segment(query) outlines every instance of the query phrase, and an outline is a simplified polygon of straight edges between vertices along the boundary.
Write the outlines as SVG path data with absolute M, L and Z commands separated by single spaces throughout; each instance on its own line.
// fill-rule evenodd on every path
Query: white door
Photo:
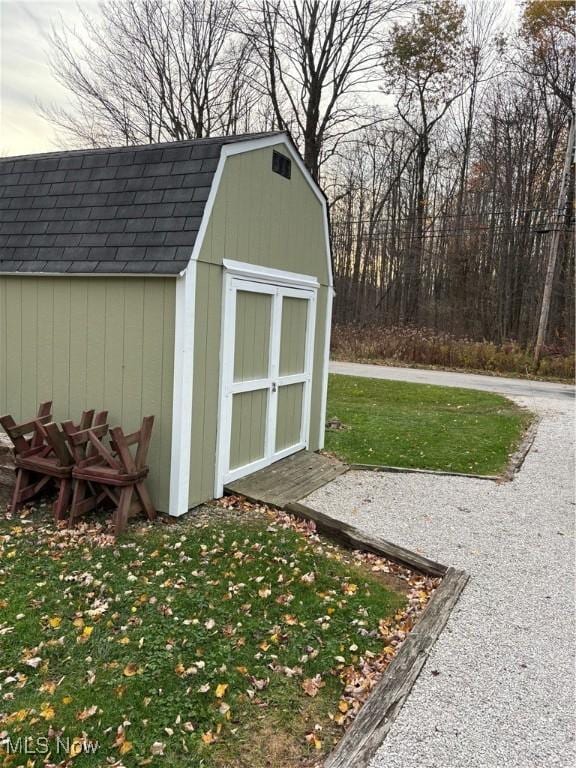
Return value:
M 233 277 L 225 280 L 221 408 L 220 419 L 220 474 L 224 483 L 240 478 L 308 446 L 316 296 L 315 290 L 295 288 Z

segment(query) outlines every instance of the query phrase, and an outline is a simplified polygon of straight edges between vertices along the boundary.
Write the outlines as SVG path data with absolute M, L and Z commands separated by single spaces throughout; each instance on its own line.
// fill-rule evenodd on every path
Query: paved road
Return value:
M 561 391 L 555 400 L 545 393 L 543 397 L 515 398 L 542 415 L 533 447 L 513 482 L 498 484 L 481 480 L 413 474 L 349 472 L 309 496 L 305 503 L 327 514 L 440 561 L 467 570 L 471 578 L 397 720 L 369 768 L 565 768 L 576 763 L 574 749 L 576 701 L 574 686 L 575 632 L 574 599 L 574 437 L 572 404 Z M 402 374 L 430 374 L 402 369 Z M 435 377 L 454 377 L 458 375 L 433 373 Z M 529 382 L 518 382 L 526 387 L 536 386 Z
M 531 398 L 538 397 L 561 399 L 573 399 L 575 395 L 575 387 L 571 385 L 521 379 L 498 377 L 476 374 L 376 365 L 332 361 L 329 368 L 332 373 L 426 384 L 430 384 L 474 389 L 494 392 L 506 395 Z

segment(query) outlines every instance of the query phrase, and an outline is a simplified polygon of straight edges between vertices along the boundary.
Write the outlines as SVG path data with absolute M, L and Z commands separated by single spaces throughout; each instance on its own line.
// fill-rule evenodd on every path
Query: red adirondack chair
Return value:
M 90 429 L 67 435 L 72 445 L 87 445 L 85 458 L 78 460 L 73 470 L 74 488 L 69 521 L 72 526 L 78 517 L 93 509 L 107 499 L 111 501 L 115 507 L 113 519 L 114 531 L 116 537 L 125 530 L 129 516 L 143 510 L 150 521 L 156 519 L 156 512 L 149 495 L 145 482 L 149 469 L 146 463 L 154 419 L 153 415 L 144 418 L 139 431 L 126 435 L 120 426 L 110 429 L 111 442 L 109 448 L 104 444 L 103 439 L 107 431 L 105 426 L 98 429 Z M 135 455 L 129 450 L 135 445 Z
M 41 403 L 36 418 L 18 425 L 10 414 L 0 417 L 0 423 L 12 441 L 14 447 L 16 471 L 16 482 L 12 498 L 11 508 L 14 513 L 25 503 L 47 489 L 50 484 L 56 484 L 58 491 L 53 510 L 55 520 L 63 519 L 68 509 L 71 495 L 73 458 L 58 430 L 57 425 L 52 422 L 52 402 Z M 83 412 L 80 423 L 84 428 L 91 426 L 94 410 Z

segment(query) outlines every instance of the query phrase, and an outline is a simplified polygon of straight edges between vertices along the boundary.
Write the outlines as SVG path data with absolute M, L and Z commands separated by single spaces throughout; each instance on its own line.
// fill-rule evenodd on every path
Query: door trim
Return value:
M 217 445 L 214 497 L 218 498 L 223 495 L 224 479 L 228 469 L 230 450 L 232 408 L 227 406 L 227 384 L 233 373 L 234 356 L 229 354 L 231 340 L 235 339 L 236 302 L 231 299 L 231 294 L 236 290 L 235 281 L 244 280 L 251 291 L 274 294 L 273 288 L 282 288 L 284 294 L 301 297 L 303 289 L 308 295 L 308 327 L 312 330 L 308 334 L 305 355 L 305 373 L 287 377 L 286 384 L 303 382 L 308 385 L 304 389 L 300 448 L 289 447 L 270 457 L 268 451 L 265 457 L 238 469 L 238 477 L 250 474 L 298 450 L 309 447 L 309 437 L 314 350 L 316 331 L 316 313 L 318 282 L 316 277 L 239 262 L 224 260 L 220 354 L 220 377 L 218 404 Z M 270 353 L 272 361 L 278 357 L 281 327 L 281 317 L 271 324 Z M 276 414 L 267 413 L 266 446 L 275 445 L 269 441 L 276 438 L 274 431 Z M 260 387 L 256 386 L 265 380 L 261 379 L 241 383 L 249 391 Z M 273 312 L 278 312 L 282 302 L 273 302 Z M 232 473 L 228 473 L 227 483 L 237 479 Z M 290 287 L 295 289 L 293 295 L 289 292 Z M 272 401 L 277 404 L 277 397 Z
M 280 286 L 283 285 L 302 288 L 317 288 L 320 284 L 316 276 L 301 274 L 279 269 L 266 267 L 259 265 L 227 259 L 223 259 L 223 264 L 226 271 L 229 275 Z

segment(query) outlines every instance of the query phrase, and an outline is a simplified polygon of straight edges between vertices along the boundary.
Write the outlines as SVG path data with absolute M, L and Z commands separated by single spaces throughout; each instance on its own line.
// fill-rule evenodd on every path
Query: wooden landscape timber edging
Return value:
M 502 481 L 505 477 L 497 475 L 481 475 L 469 473 L 464 473 L 436 470 L 431 470 L 383 465 L 359 464 L 349 464 L 350 470 L 381 472 L 427 474 L 439 476 L 457 477 L 495 481 Z
M 284 507 L 285 511 L 315 523 L 318 531 L 346 546 L 374 553 L 430 576 L 441 576 L 442 580 L 415 625 L 340 742 L 324 763 L 324 768 L 366 768 L 388 733 L 426 662 L 433 646 L 441 633 L 469 578 L 465 571 L 446 566 L 380 538 L 367 535 L 350 525 L 332 518 L 303 504 L 291 503 Z
M 507 467 L 503 475 L 503 479 L 507 481 L 512 481 L 515 474 L 519 471 L 523 464 L 526 457 L 534 442 L 541 419 L 539 416 L 536 415 L 526 430 L 520 443 L 517 449 L 511 457 Z
M 430 652 L 446 623 L 450 614 L 469 578 L 464 571 L 448 568 L 444 577 L 412 630 L 339 744 L 326 760 L 324 768 L 365 768 L 383 742 L 427 660 Z
M 432 576 L 443 576 L 447 573 L 448 567 L 433 561 L 423 556 L 378 537 L 368 535 L 348 524 L 330 517 L 321 512 L 299 503 L 291 503 L 282 507 L 285 511 L 315 523 L 318 531 L 349 547 L 368 551 L 385 557 L 419 572 Z

